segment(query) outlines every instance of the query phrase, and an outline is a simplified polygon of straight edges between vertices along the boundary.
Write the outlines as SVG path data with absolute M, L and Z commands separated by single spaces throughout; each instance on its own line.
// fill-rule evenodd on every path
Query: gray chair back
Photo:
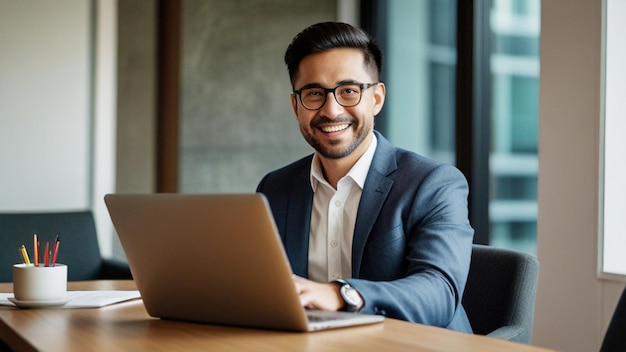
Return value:
M 626 351 L 626 288 L 625 288 L 619 300 L 604 337 L 600 350 L 600 352 L 621 352 Z
M 480 245 L 474 245 L 468 279 L 462 301 L 475 334 L 524 343 L 531 343 L 534 318 L 534 311 L 539 269 L 539 263 L 536 257 L 529 253 Z
M 27 248 L 31 261 L 34 261 L 33 234 L 37 234 L 43 252 L 46 241 L 53 243 L 58 234 L 60 241 L 57 263 L 68 264 L 68 281 L 74 281 L 113 278 L 132 278 L 127 264 L 103 259 L 100 252 L 94 219 L 91 211 L 77 211 L 75 212 L 36 213 L 6 213 L 0 214 L 0 282 L 12 282 L 12 265 L 23 261 L 18 249 L 23 244 Z M 108 276 L 107 272 L 120 270 L 117 274 Z M 108 262 L 115 262 L 112 270 Z

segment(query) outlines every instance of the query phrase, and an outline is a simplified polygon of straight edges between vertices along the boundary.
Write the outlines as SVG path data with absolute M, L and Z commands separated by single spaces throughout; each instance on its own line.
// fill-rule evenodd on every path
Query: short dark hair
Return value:
M 345 23 L 337 22 L 323 22 L 309 26 L 295 36 L 291 43 L 287 48 L 284 59 L 288 69 L 290 79 L 293 85 L 297 75 L 300 62 L 307 56 L 313 54 L 336 48 L 355 48 L 363 51 L 366 66 L 376 81 L 379 81 L 382 68 L 382 52 L 380 48 L 373 38 L 361 29 Z

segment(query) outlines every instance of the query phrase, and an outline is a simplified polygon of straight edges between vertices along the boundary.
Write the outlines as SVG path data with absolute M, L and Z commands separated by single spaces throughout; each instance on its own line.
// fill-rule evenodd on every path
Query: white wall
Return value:
M 88 1 L 79 0 L 37 1 L 30 0 L 24 1 L 0 0 L 0 211 L 75 209 L 87 209 L 90 204 L 90 93 L 90 6 Z
M 542 4 L 541 63 L 539 132 L 538 221 L 538 255 L 541 265 L 535 317 L 534 344 L 565 351 L 597 351 L 619 295 L 624 284 L 598 279 L 597 266 L 599 148 L 602 18 L 602 0 L 543 0 Z
M 48 0 L 0 0 L 0 212 L 58 211 L 92 209 L 96 218 L 101 252 L 109 258 L 112 254 L 112 226 L 102 200 L 103 194 L 114 191 L 115 179 L 115 145 L 116 43 L 116 1 Z M 95 22 L 94 14 L 100 18 Z

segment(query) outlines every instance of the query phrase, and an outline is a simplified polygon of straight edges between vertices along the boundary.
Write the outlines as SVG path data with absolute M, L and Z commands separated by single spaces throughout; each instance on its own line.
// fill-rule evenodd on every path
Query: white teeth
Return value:
M 337 132 L 345 129 L 349 127 L 349 124 L 342 124 L 344 125 L 325 126 L 321 127 L 321 131 L 329 133 L 330 132 Z

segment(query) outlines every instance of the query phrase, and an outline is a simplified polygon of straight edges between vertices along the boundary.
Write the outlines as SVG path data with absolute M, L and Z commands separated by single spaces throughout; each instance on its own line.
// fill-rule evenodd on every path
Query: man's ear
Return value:
M 373 115 L 375 116 L 381 111 L 385 101 L 386 92 L 386 88 L 384 83 L 381 82 L 375 86 L 374 89 L 374 105 L 373 107 L 374 113 Z
M 297 113 L 297 98 L 295 94 L 291 94 L 291 103 L 294 114 L 297 119 L 298 114 Z

